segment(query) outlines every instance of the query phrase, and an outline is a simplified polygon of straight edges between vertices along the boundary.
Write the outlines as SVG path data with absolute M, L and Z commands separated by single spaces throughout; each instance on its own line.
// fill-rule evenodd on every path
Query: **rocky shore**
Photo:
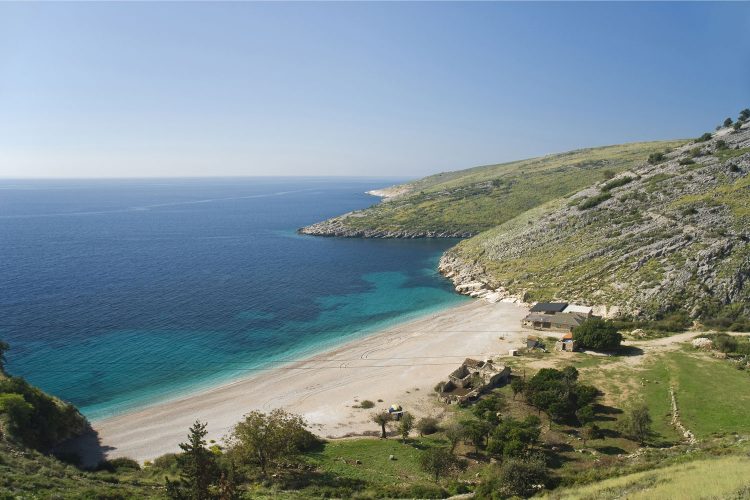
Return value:
M 415 238 L 466 238 L 474 236 L 476 234 L 468 231 L 449 232 L 443 231 L 399 230 L 389 230 L 370 228 L 365 227 L 361 228 L 352 223 L 352 219 L 356 219 L 357 212 L 350 213 L 298 229 L 298 233 L 302 234 L 327 237 L 372 238 L 402 238 L 406 239 Z

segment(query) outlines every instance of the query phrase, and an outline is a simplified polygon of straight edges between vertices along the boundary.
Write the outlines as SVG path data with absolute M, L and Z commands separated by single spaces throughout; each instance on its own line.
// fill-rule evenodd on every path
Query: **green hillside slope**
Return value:
M 750 178 L 750 129 L 747 125 L 735 133 L 726 128 L 707 141 L 691 143 L 620 174 L 613 181 L 599 183 L 565 200 L 558 200 L 461 243 L 446 253 L 440 267 L 457 284 L 473 290 L 483 289 L 533 300 L 556 298 L 612 307 L 609 312 L 653 316 L 670 310 L 685 310 L 695 317 L 735 315 L 750 304 L 749 289 L 745 285 L 750 274 Z
M 548 201 L 576 191 L 643 162 L 650 154 L 681 145 L 684 141 L 638 143 L 586 149 L 496 165 L 484 166 L 454 172 L 437 174 L 414 182 L 384 190 L 400 194 L 377 205 L 301 229 L 301 233 L 327 236 L 402 237 L 461 237 L 470 236 L 499 225 L 528 210 Z

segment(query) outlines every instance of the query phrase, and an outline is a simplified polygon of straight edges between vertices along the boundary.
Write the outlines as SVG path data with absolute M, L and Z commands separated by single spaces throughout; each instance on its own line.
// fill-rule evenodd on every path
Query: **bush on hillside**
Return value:
M 541 422 L 538 417 L 531 415 L 522 420 L 517 420 L 511 417 L 503 420 L 490 434 L 487 447 L 487 451 L 491 454 L 497 457 L 518 457 L 528 454 L 531 450 L 533 445 L 538 442 L 541 432 Z
M 592 386 L 581 384 L 577 381 L 579 372 L 572 365 L 561 370 L 546 368 L 541 369 L 527 382 L 524 394 L 529 403 L 547 414 L 551 419 L 558 421 L 566 419 L 571 420 L 576 418 L 576 413 L 582 408 L 593 403 L 600 394 L 599 390 Z
M 708 141 L 712 138 L 712 134 L 707 132 L 702 135 L 697 139 L 696 138 L 696 142 L 704 142 Z
M 610 190 L 627 184 L 633 181 L 632 177 L 627 176 L 622 178 L 614 179 L 606 183 L 602 187 L 602 191 L 610 191 Z
M 615 325 L 610 321 L 604 320 L 600 318 L 589 318 L 582 324 L 573 329 L 573 337 L 581 348 L 599 351 L 611 351 L 619 348 L 622 340 L 622 336 L 618 331 Z
M 585 199 L 577 205 L 580 210 L 585 210 L 594 207 L 611 198 L 611 193 L 606 192 Z
M 664 153 L 660 152 L 655 152 L 657 153 L 651 153 L 648 157 L 648 163 L 654 165 L 662 162 L 666 159 Z
M 476 491 L 476 498 L 481 499 L 497 500 L 512 497 L 520 497 L 524 498 L 532 496 L 545 486 L 549 482 L 550 476 L 543 459 L 539 457 L 528 457 L 524 458 L 514 458 L 506 460 L 496 473 L 492 474 L 490 478 L 480 483 Z
M 417 431 L 419 432 L 420 436 L 429 435 L 433 434 L 439 431 L 438 420 L 432 417 L 423 417 L 417 422 L 416 427 Z
M 19 377 L 10 377 L 0 380 L 0 396 L 3 401 L 0 405 L 0 416 L 12 437 L 17 439 L 26 446 L 42 451 L 46 451 L 65 440 L 80 434 L 86 430 L 88 424 L 84 417 L 80 414 L 76 408 L 48 395 Z

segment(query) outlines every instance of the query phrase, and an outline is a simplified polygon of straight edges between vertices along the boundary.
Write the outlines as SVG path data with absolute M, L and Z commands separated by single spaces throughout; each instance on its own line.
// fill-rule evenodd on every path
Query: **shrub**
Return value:
M 481 482 L 475 494 L 478 499 L 502 499 L 510 497 L 530 497 L 539 491 L 549 480 L 549 474 L 543 459 L 539 457 L 507 459 L 499 469 L 497 473 L 492 475 L 488 480 Z
M 702 135 L 697 139 L 696 138 L 696 142 L 705 142 L 711 139 L 712 138 L 712 134 L 707 132 Z
M 723 150 L 728 149 L 728 145 L 727 147 L 726 141 L 722 140 L 717 140 L 716 142 L 716 146 L 717 150 Z
M 106 471 L 114 473 L 120 470 L 140 470 L 141 468 L 138 462 L 130 458 L 123 457 L 101 461 L 96 468 L 97 471 Z
M 423 452 L 420 457 L 420 465 L 424 471 L 432 475 L 437 483 L 441 476 L 444 476 L 454 471 L 465 469 L 466 465 L 465 461 L 458 460 L 446 447 L 436 447 L 430 448 Z
M 307 425 L 301 416 L 289 413 L 280 409 L 276 409 L 267 414 L 257 411 L 250 412 L 233 429 L 228 439 L 229 447 L 229 452 L 238 462 L 259 466 L 264 475 L 268 467 L 281 457 L 287 460 L 294 458 L 300 453 L 310 450 L 318 443 L 318 439 L 306 429 Z
M 738 121 L 739 122 L 735 122 L 733 126 L 733 130 L 736 132 L 739 132 L 742 126 L 742 122 Z
M 651 153 L 648 157 L 648 163 L 654 165 L 662 162 L 666 159 L 664 153 L 658 152 L 654 152 L 656 153 Z
M 732 125 L 733 124 L 733 120 L 731 118 L 727 117 L 724 121 L 723 123 L 723 127 L 728 127 Z
M 687 158 L 679 160 L 679 165 L 692 165 L 696 163 L 692 158 Z
M 421 436 L 434 434 L 440 430 L 437 419 L 432 417 L 423 417 L 416 423 L 416 428 L 420 435 Z
M 364 400 L 360 403 L 359 407 L 363 409 L 370 409 L 374 407 L 375 405 L 375 403 L 369 400 Z
M 633 181 L 632 177 L 627 176 L 622 178 L 614 179 L 606 183 L 602 187 L 602 191 L 610 191 L 610 190 L 627 184 Z
M 616 326 L 610 321 L 606 321 L 600 318 L 589 318 L 582 324 L 573 329 L 573 337 L 578 343 L 580 347 L 595 350 L 613 350 L 619 348 L 622 340 L 622 336 L 617 330 Z
M 750 120 L 750 109 L 746 108 L 739 113 L 739 117 L 738 120 L 743 122 L 748 120 L 749 118 Z
M 585 210 L 594 207 L 611 198 L 611 193 L 602 193 L 597 195 L 587 198 L 577 205 L 580 210 Z

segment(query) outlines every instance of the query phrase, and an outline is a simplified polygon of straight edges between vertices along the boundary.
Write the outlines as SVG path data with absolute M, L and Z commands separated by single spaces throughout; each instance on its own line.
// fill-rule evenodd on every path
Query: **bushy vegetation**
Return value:
M 585 199 L 578 204 L 578 209 L 584 210 L 592 208 L 598 205 L 611 198 L 613 196 L 609 193 L 605 192 L 597 195 L 592 196 Z
M 622 340 L 622 336 L 619 332 L 615 324 L 611 321 L 595 317 L 588 319 L 580 325 L 573 328 L 573 337 L 581 348 L 599 351 L 611 351 L 619 348 Z
M 402 186 L 408 193 L 357 213 L 355 217 L 348 217 L 343 222 L 346 227 L 356 230 L 404 232 L 422 234 L 429 232 L 461 234 L 475 234 L 498 225 L 551 200 L 562 197 L 593 184 L 602 176 L 613 176 L 646 160 L 649 154 L 683 144 L 673 140 L 668 142 L 638 143 L 581 150 L 502 164 L 485 166 L 434 175 Z
M 529 456 L 531 457 L 512 458 L 503 462 L 501 466 L 492 473 L 489 479 L 481 483 L 476 492 L 476 498 L 496 500 L 519 497 L 526 498 L 533 495 L 542 489 L 549 480 L 549 473 L 543 458 L 539 456 Z
M 696 138 L 696 142 L 705 142 L 711 140 L 713 136 L 712 135 L 712 134 L 707 132 L 707 133 L 702 134 L 697 140 Z
M 603 191 L 609 191 L 618 187 L 623 186 L 633 181 L 633 177 L 628 176 L 624 176 L 610 181 L 604 184 L 601 189 Z
M 576 418 L 576 414 L 581 410 L 593 404 L 599 395 L 599 390 L 595 387 L 579 383 L 577 369 L 571 365 L 561 370 L 550 368 L 544 368 L 538 371 L 525 385 L 524 395 L 527 401 L 541 411 L 546 412 L 551 419 L 557 421 Z
M 664 153 L 662 152 L 654 152 L 656 153 L 651 153 L 648 158 L 648 163 L 654 165 L 662 162 L 665 161 L 666 157 Z

